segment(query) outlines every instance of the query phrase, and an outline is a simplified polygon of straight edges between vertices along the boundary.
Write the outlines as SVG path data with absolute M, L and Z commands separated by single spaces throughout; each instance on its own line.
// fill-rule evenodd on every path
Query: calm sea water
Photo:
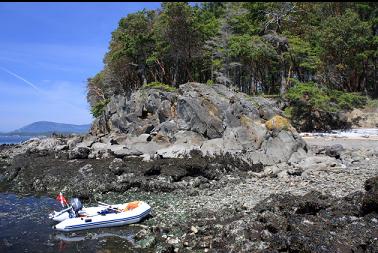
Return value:
M 132 227 L 126 226 L 110 228 L 93 229 L 74 232 L 58 232 L 51 227 L 56 223 L 47 218 L 49 213 L 55 210 L 61 210 L 60 204 L 54 199 L 46 197 L 24 196 L 18 196 L 14 194 L 0 193 L 0 252 L 4 253 L 7 252 L 66 252 L 95 252 L 99 253 L 132 252 L 133 237 L 136 232 Z
M 33 136 L 0 136 L 0 144 L 17 144 L 27 140 L 31 138 L 33 138 Z

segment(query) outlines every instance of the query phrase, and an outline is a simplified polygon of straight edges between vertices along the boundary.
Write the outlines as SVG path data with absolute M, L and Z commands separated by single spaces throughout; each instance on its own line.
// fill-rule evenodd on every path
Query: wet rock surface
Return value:
M 365 183 L 365 189 L 367 192 L 364 196 L 362 203 L 362 205 L 361 212 L 364 214 L 368 214 L 374 212 L 378 213 L 378 176 L 368 179 Z
M 144 161 L 139 157 L 126 157 L 122 159 L 116 154 L 108 158 L 98 159 L 85 159 L 80 154 L 75 160 L 70 152 L 60 152 L 44 150 L 36 152 L 27 152 L 15 155 L 9 164 L 3 166 L 2 171 L 3 184 L 11 191 L 23 193 L 34 192 L 45 194 L 53 193 L 64 189 L 67 193 L 87 199 L 90 195 L 111 192 L 125 192 L 132 188 L 137 188 L 141 190 L 156 192 L 170 192 L 175 190 L 195 187 L 209 188 L 214 182 L 218 182 L 228 174 L 234 174 L 238 177 L 250 171 L 259 173 L 262 169 L 262 164 L 250 165 L 230 155 L 214 157 L 203 157 L 199 154 L 191 153 L 191 157 L 185 158 L 157 159 L 152 162 Z

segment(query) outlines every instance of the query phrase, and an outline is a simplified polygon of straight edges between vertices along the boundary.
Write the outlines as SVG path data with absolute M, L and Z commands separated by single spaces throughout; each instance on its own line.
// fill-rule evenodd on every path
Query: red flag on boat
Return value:
M 63 208 L 66 204 L 68 207 L 68 203 L 67 201 L 64 197 L 62 193 L 60 192 L 56 199 L 57 200 L 62 204 L 62 206 Z

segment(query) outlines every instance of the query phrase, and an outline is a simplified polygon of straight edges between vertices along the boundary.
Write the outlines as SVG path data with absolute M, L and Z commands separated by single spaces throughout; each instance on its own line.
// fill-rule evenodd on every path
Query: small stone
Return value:
M 287 179 L 288 178 L 288 174 L 286 170 L 282 171 L 277 174 L 277 177 L 283 179 Z
M 178 244 L 179 243 L 179 239 L 177 238 L 169 238 L 167 241 L 168 244 Z
M 191 226 L 191 230 L 194 234 L 198 233 L 198 229 L 194 226 Z

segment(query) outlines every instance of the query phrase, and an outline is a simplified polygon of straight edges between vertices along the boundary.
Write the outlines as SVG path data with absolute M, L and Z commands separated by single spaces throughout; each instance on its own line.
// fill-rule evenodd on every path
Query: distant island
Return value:
M 45 121 L 39 121 L 27 125 L 16 130 L 10 132 L 4 133 L 0 133 L 0 135 L 5 136 L 12 136 L 16 135 L 21 136 L 30 136 L 49 135 L 53 133 L 60 134 L 70 134 L 74 133 L 83 134 L 88 132 L 90 128 L 90 124 L 79 125 L 62 123 L 53 122 Z

